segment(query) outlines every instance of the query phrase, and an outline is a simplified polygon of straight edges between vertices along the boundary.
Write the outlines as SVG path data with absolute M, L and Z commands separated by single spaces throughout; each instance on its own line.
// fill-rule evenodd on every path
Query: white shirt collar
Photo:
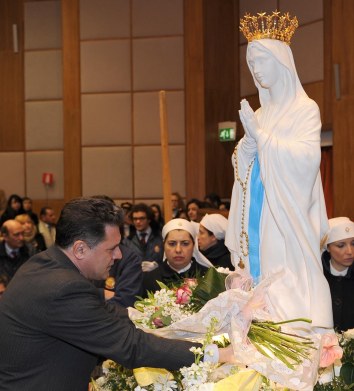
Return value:
M 180 274 L 190 269 L 191 265 L 192 265 L 192 261 L 185 267 L 182 269 L 178 270 L 178 271 L 173 268 L 169 263 L 167 260 L 167 263 L 171 268 L 172 269 L 178 273 L 179 274 Z
M 330 271 L 333 276 L 346 276 L 349 268 L 348 267 L 341 271 L 336 270 L 333 266 L 332 264 L 332 260 L 330 260 Z

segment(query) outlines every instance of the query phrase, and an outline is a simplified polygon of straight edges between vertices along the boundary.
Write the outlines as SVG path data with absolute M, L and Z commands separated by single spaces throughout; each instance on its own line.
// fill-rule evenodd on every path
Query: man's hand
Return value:
M 157 268 L 158 266 L 157 262 L 153 261 L 142 261 L 142 271 L 145 272 L 149 272 Z

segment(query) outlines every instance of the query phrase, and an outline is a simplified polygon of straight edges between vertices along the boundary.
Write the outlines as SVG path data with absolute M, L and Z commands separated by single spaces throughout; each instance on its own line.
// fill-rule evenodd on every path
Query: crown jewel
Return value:
M 288 12 L 282 15 L 277 11 L 273 11 L 272 15 L 267 15 L 265 12 L 257 13 L 257 16 L 251 16 L 250 14 L 246 14 L 243 19 L 240 20 L 240 29 L 248 41 L 249 42 L 258 39 L 264 39 L 264 38 L 281 40 L 282 41 L 289 45 L 292 36 L 298 26 L 298 22 L 297 17 L 291 18 Z

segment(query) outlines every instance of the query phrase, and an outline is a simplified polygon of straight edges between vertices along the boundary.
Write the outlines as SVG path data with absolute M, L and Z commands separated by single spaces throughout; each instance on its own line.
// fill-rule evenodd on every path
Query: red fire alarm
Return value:
M 44 185 L 51 186 L 53 183 L 54 182 L 53 173 L 43 173 L 42 176 L 42 182 Z

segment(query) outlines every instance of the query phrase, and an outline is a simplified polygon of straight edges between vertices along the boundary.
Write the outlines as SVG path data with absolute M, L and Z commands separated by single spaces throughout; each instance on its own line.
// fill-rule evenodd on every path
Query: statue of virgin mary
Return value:
M 246 100 L 241 101 L 240 118 L 246 133 L 237 145 L 233 157 L 235 174 L 228 228 L 225 242 L 232 254 L 234 265 L 249 270 L 255 284 L 266 278 L 280 273 L 283 277 L 275 279 L 269 288 L 267 297 L 272 314 L 280 320 L 305 317 L 311 319 L 313 327 L 332 328 L 332 315 L 330 291 L 323 275 L 320 253 L 320 243 L 329 229 L 320 174 L 320 161 L 321 157 L 320 142 L 321 123 L 319 109 L 316 103 L 307 96 L 298 78 L 291 49 L 288 44 L 278 39 L 253 39 L 247 46 L 247 63 L 259 93 L 260 107 L 255 113 Z

